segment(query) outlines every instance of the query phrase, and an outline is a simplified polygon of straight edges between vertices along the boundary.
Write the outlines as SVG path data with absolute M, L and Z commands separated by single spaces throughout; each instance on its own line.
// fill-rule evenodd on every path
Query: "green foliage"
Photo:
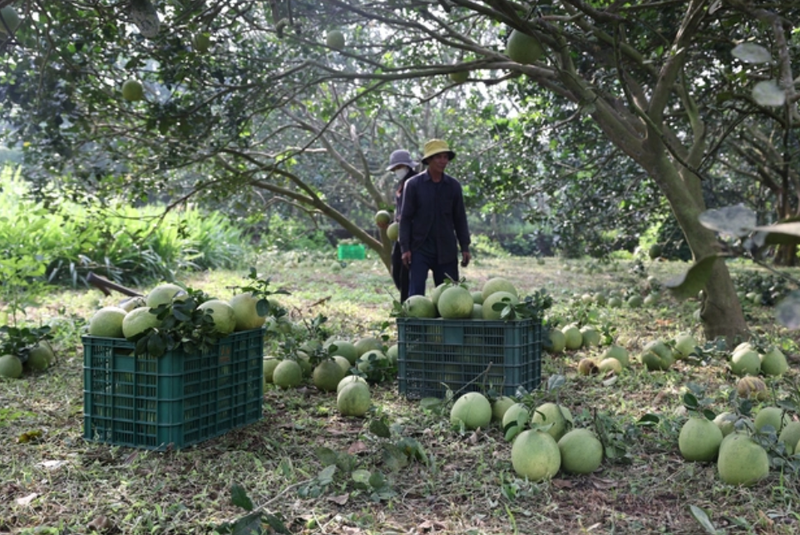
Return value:
M 18 356 L 23 363 L 27 360 L 29 351 L 39 343 L 43 341 L 48 341 L 52 339 L 51 330 L 50 326 L 34 327 L 19 327 L 4 325 L 0 327 L 0 355 L 10 354 Z
M 267 251 L 320 251 L 329 249 L 331 245 L 322 229 L 318 228 L 314 225 L 308 225 L 310 221 L 284 214 L 273 214 L 266 224 L 262 225 L 258 230 L 259 247 Z

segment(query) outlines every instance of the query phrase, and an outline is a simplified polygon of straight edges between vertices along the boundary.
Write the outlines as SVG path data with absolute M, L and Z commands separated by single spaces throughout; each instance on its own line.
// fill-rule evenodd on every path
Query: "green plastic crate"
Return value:
M 349 245 L 342 244 L 338 246 L 337 252 L 339 260 L 343 260 L 352 259 L 361 260 L 365 258 L 365 248 L 363 244 Z
M 233 333 L 220 340 L 210 349 L 200 354 L 187 354 L 180 350 L 169 352 L 160 358 L 147 355 L 134 356 L 134 343 L 119 339 L 84 336 L 84 438 L 91 441 L 155 450 L 180 449 L 220 435 L 261 419 L 263 395 L 263 328 Z
M 513 396 L 520 386 L 528 391 L 538 388 L 541 380 L 541 351 L 542 329 L 540 321 L 529 319 L 510 321 L 397 318 L 398 334 L 398 358 L 399 392 L 409 398 L 444 397 L 448 387 L 451 391 L 479 391 L 490 386 L 504 395 Z

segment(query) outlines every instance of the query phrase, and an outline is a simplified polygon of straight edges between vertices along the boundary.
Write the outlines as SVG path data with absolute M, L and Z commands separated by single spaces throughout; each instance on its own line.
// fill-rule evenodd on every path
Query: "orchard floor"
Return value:
M 679 361 L 667 372 L 648 372 L 636 361 L 619 375 L 581 376 L 575 371 L 579 358 L 600 356 L 602 347 L 542 356 L 542 386 L 522 399 L 531 406 L 554 400 L 570 409 L 577 426 L 595 429 L 615 455 L 591 475 L 572 476 L 559 472 L 552 480 L 533 483 L 517 477 L 510 463 L 510 447 L 498 423 L 476 433 L 452 428 L 447 415 L 424 410 L 418 401 L 399 396 L 396 380 L 372 386 L 374 410 L 364 419 L 339 416 L 334 393 L 319 392 L 309 384 L 286 392 L 267 385 L 262 420 L 182 450 L 159 452 L 89 442 L 83 439 L 83 351 L 80 339 L 82 324 L 98 306 L 115 303 L 120 296 L 105 297 L 97 290 L 54 292 L 26 317 L 55 326 L 58 360 L 48 372 L 0 383 L 0 429 L 4 438 L 0 478 L 0 533 L 46 533 L 201 534 L 245 516 L 247 511 L 232 503 L 232 487 L 241 488 L 264 520 L 274 514 L 291 534 L 492 534 L 661 533 L 668 534 L 729 533 L 790 534 L 800 531 L 798 471 L 774 466 L 768 478 L 748 488 L 731 487 L 720 480 L 714 463 L 684 462 L 677 448 L 678 431 L 687 417 L 682 398 L 691 384 L 715 413 L 733 408 L 728 397 L 736 382 L 722 353 L 710 352 L 702 362 Z M 587 320 L 607 330 L 634 355 L 651 339 L 668 340 L 688 330 L 704 345 L 701 326 L 692 318 L 697 301 L 677 302 L 662 290 L 655 306 L 610 308 L 584 303 L 579 296 L 597 292 L 655 293 L 660 283 L 685 270 L 687 264 L 664 262 L 616 263 L 508 258 L 477 260 L 463 273 L 471 290 L 493 276 L 507 276 L 524 295 L 544 286 L 556 300 L 548 315 L 564 323 Z M 294 323 L 305 327 L 322 314 L 327 333 L 352 338 L 384 334 L 392 344 L 398 335 L 390 314 L 395 293 L 384 267 L 374 260 L 354 261 L 341 270 L 318 258 L 301 261 L 264 257 L 257 267 L 271 277 L 272 286 L 292 293 L 279 298 Z M 791 368 L 782 379 L 767 379 L 775 399 L 797 401 L 798 336 L 776 325 L 772 308 L 744 304 L 747 320 L 760 339 L 781 344 Z M 183 281 L 220 298 L 232 295 L 231 286 L 244 284 L 243 271 L 193 274 Z M 397 455 L 397 445 L 415 444 L 426 460 Z M 376 436 L 373 426 L 377 419 L 389 425 L 390 437 Z M 280 352 L 280 339 L 268 339 L 266 352 Z M 748 269 L 746 265 L 732 264 L 734 274 Z

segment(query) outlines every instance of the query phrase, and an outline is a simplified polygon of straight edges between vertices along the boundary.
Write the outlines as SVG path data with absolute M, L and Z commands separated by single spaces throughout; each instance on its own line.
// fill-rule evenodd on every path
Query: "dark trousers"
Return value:
M 437 286 L 445 281 L 446 277 L 450 277 L 454 280 L 458 281 L 458 261 L 457 259 L 452 262 L 443 264 L 438 263 L 436 257 L 428 256 L 419 252 L 412 252 L 412 257 L 409 272 L 409 296 L 414 295 L 424 295 L 427 276 L 429 271 L 433 271 L 434 284 Z
M 392 251 L 392 277 L 396 287 L 400 292 L 400 303 L 405 302 L 409 295 L 409 272 L 403 264 L 402 259 L 402 254 L 399 242 L 395 242 Z

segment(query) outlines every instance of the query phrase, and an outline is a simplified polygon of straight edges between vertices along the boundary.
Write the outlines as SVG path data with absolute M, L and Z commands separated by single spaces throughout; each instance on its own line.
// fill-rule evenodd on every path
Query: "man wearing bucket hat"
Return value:
M 416 170 L 419 164 L 411 158 L 409 151 L 402 149 L 391 152 L 389 164 L 386 170 L 393 172 L 399 181 L 395 191 L 395 220 L 399 221 L 402 208 L 402 201 L 405 182 L 410 178 L 416 174 Z M 409 273 L 402 261 L 402 256 L 399 241 L 394 242 L 392 252 L 392 277 L 397 288 L 400 292 L 401 296 L 401 303 L 405 301 L 409 294 Z
M 471 257 L 469 252 L 470 238 L 461 184 L 454 178 L 444 172 L 449 162 L 455 158 L 455 154 L 444 140 L 432 139 L 425 143 L 421 162 L 429 167 L 426 171 L 413 177 L 406 182 L 403 195 L 399 238 L 403 264 L 409 269 L 409 295 L 424 295 L 428 271 L 432 271 L 435 285 L 441 284 L 447 277 L 458 281 L 458 248 L 460 247 L 462 259 L 461 266 L 467 267 Z

